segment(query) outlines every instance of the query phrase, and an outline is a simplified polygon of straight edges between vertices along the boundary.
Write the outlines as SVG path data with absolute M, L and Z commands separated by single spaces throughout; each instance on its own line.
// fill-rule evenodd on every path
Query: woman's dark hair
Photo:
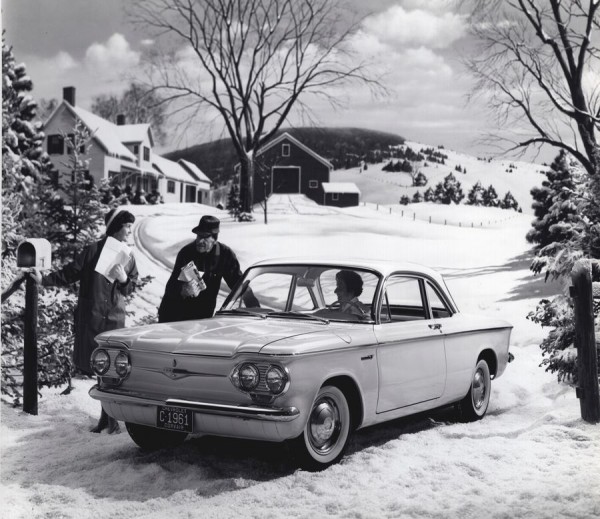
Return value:
M 363 281 L 361 276 L 357 272 L 349 270 L 340 270 L 336 275 L 336 279 L 340 279 L 344 282 L 346 287 L 349 291 L 353 293 L 354 297 L 357 297 L 361 295 L 363 290 Z
M 135 222 L 135 216 L 131 213 L 125 210 L 118 211 L 115 216 L 116 209 L 112 209 L 105 217 L 105 223 L 107 224 L 106 235 L 108 236 L 112 236 L 120 231 L 122 227 L 126 224 Z

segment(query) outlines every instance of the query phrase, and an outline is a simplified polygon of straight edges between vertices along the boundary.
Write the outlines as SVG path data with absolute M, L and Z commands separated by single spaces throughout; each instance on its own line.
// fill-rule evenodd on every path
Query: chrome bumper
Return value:
M 97 400 L 119 404 L 132 405 L 145 407 L 166 406 L 172 406 L 189 409 L 197 413 L 224 416 L 234 418 L 250 419 L 275 422 L 289 422 L 297 418 L 300 411 L 295 407 L 276 408 L 266 407 L 219 404 L 179 399 L 156 400 L 130 394 L 121 390 L 113 390 L 99 389 L 96 384 L 90 390 L 88 395 Z

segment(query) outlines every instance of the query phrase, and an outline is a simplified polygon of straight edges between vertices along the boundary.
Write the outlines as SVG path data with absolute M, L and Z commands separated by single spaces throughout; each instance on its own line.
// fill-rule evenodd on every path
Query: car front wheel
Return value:
M 340 389 L 334 386 L 325 386 L 320 389 L 314 402 L 306 425 L 302 434 L 293 441 L 292 447 L 302 466 L 309 470 L 321 470 L 340 460 L 346 449 L 350 433 L 351 417 L 348 403 L 344 394 Z
M 125 424 L 128 433 L 134 442 L 143 450 L 148 451 L 152 451 L 164 448 L 170 448 L 178 446 L 185 441 L 187 434 L 182 432 L 164 430 L 153 427 L 126 422 Z
M 486 414 L 489 404 L 491 389 L 491 378 L 488 364 L 484 359 L 480 359 L 477 363 L 475 370 L 473 374 L 469 391 L 465 397 L 459 404 L 460 416 L 462 420 L 467 422 L 480 420 Z

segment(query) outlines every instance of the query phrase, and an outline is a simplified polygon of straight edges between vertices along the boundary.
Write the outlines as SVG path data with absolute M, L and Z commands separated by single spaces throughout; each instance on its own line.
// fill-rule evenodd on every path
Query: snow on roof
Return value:
M 354 193 L 359 194 L 361 193 L 359 189 L 355 183 L 347 182 L 323 182 L 322 185 L 325 193 Z
M 259 155 L 263 153 L 267 150 L 284 140 L 288 140 L 293 143 L 301 149 L 312 156 L 316 159 L 321 162 L 325 165 L 331 170 L 333 169 L 333 165 L 327 160 L 321 156 L 287 132 L 284 132 L 276 138 L 267 143 L 263 147 L 258 150 L 257 155 Z
M 104 147 L 108 153 L 119 157 L 128 159 L 135 162 L 135 157 L 122 143 L 118 131 L 116 131 L 117 125 L 79 107 L 73 107 L 68 103 L 63 100 L 63 104 L 73 111 L 76 115 L 88 128 L 94 134 L 94 138 L 98 140 Z
M 153 138 L 150 126 L 149 124 L 128 124 L 126 125 L 114 125 L 120 140 L 124 143 L 132 143 L 143 142 L 148 135 L 151 145 L 153 145 Z
M 187 169 L 189 173 L 193 176 L 199 181 L 211 183 L 211 180 L 194 164 L 190 162 L 183 159 L 179 159 L 178 161 L 183 167 Z
M 191 175 L 189 171 L 176 162 L 170 160 L 155 154 L 153 154 L 152 163 L 153 161 L 153 167 L 167 178 L 173 180 L 196 184 L 197 182 L 195 178 Z

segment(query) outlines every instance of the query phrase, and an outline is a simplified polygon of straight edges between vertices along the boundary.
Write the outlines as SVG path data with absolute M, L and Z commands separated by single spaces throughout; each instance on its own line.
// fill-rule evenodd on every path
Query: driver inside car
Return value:
M 363 288 L 363 282 L 362 278 L 357 272 L 350 270 L 341 270 L 336 275 L 336 288 L 334 292 L 337 297 L 337 301 L 331 306 L 343 312 L 355 315 L 362 319 L 369 319 L 369 310 L 367 306 L 357 299 L 362 294 Z

